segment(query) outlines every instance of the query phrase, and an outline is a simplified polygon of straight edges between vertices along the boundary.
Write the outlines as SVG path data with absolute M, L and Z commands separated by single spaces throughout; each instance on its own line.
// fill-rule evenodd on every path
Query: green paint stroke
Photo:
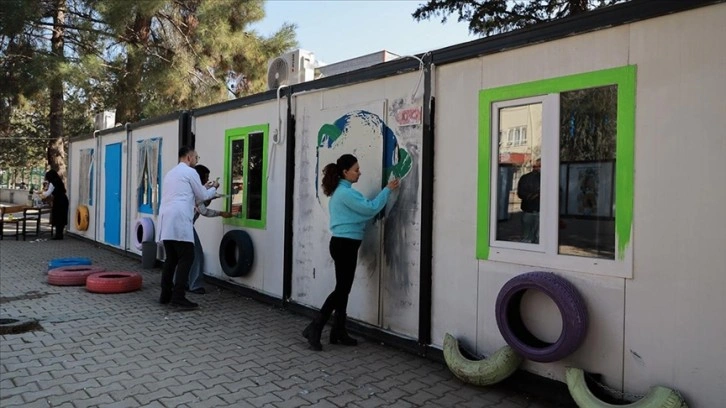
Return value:
M 341 136 L 342 132 L 338 127 L 332 124 L 324 124 L 320 129 L 318 135 L 317 144 L 318 148 L 322 146 L 324 141 L 327 141 L 326 147 L 331 147 L 334 142 Z
M 398 148 L 398 160 L 397 164 L 393 166 L 386 169 L 385 181 L 387 182 L 390 178 L 391 173 L 395 178 L 401 179 L 408 175 L 411 170 L 413 162 L 411 157 L 409 153 L 403 148 Z
M 477 237 L 476 254 L 478 259 L 488 259 L 489 255 L 491 168 L 491 141 L 492 104 L 497 102 L 610 85 L 618 85 L 616 153 L 616 179 L 615 194 L 616 210 L 615 231 L 618 244 L 618 259 L 623 260 L 632 236 L 632 229 L 634 201 L 634 151 L 636 86 L 637 66 L 631 65 L 621 67 L 549 79 L 482 90 L 479 95 L 479 123 L 477 215 Z

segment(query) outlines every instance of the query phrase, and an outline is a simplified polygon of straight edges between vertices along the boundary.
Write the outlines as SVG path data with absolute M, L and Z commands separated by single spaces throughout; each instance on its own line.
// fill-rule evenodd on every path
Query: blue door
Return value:
M 107 244 L 120 246 L 121 225 L 121 186 L 122 156 L 122 143 L 115 143 L 106 146 L 105 155 L 105 207 L 104 234 L 104 240 Z

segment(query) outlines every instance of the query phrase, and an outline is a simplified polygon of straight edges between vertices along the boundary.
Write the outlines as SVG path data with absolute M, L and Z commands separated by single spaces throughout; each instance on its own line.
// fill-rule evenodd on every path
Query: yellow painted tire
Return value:
M 646 396 L 639 400 L 626 405 L 614 405 L 606 403 L 597 398 L 588 387 L 585 380 L 584 371 L 578 368 L 567 367 L 566 372 L 566 381 L 571 395 L 579 408 L 688 408 L 688 406 L 677 391 L 671 389 L 666 387 L 658 386 L 652 387 Z
M 458 340 L 451 335 L 447 333 L 444 339 L 444 345 L 443 350 L 446 363 L 451 372 L 463 382 L 479 386 L 485 386 L 497 383 L 505 379 L 515 372 L 523 360 L 510 346 L 505 346 L 499 349 L 487 359 L 479 360 L 470 360 L 463 356 L 460 349 Z
M 75 226 L 78 231 L 85 231 L 89 228 L 90 215 L 88 207 L 85 205 L 80 205 L 77 207 L 75 221 Z

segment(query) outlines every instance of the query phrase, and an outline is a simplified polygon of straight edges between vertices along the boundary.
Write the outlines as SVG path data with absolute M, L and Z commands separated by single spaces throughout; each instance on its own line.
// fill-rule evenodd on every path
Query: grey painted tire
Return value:
M 585 381 L 584 370 L 577 368 L 568 367 L 566 370 L 566 381 L 571 395 L 579 408 L 688 408 L 688 406 L 678 392 L 669 388 L 660 386 L 652 387 L 646 396 L 639 400 L 627 405 L 613 405 L 602 401 L 595 396 L 588 387 Z
M 498 350 L 487 359 L 479 360 L 470 360 L 463 356 L 460 349 L 458 340 L 451 335 L 446 333 L 444 340 L 444 345 L 443 350 L 446 363 L 451 372 L 463 382 L 479 386 L 488 386 L 499 382 L 505 379 L 515 372 L 523 360 L 510 346 L 504 346 Z

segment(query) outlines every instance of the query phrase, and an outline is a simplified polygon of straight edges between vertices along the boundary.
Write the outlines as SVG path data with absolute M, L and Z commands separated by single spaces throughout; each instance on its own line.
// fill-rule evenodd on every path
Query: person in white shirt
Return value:
M 191 266 L 194 260 L 194 238 L 193 221 L 195 210 L 195 204 L 200 201 L 205 201 L 213 198 L 219 185 L 216 181 L 208 188 L 202 185 L 199 175 L 193 167 L 197 164 L 199 157 L 193 149 L 187 146 L 182 146 L 179 151 L 179 164 L 165 175 L 162 186 L 162 196 L 159 213 L 158 241 L 163 241 L 166 257 L 162 273 L 160 303 L 173 305 L 184 308 L 195 308 L 199 305 L 186 299 L 185 294 L 185 288 Z
M 195 253 L 194 260 L 190 268 L 189 279 L 187 290 L 192 293 L 197 294 L 203 294 L 207 292 L 202 284 L 202 280 L 204 261 L 204 254 L 202 244 L 195 229 L 194 232 L 194 249 Z M 207 207 L 211 204 L 211 200 L 201 202 L 197 202 L 193 222 L 194 224 L 200 215 L 207 217 L 219 217 L 228 218 L 232 217 L 232 213 L 225 211 L 219 211 Z M 205 188 L 213 186 L 209 180 L 210 170 L 204 165 L 198 164 L 194 167 L 200 177 L 200 179 Z

